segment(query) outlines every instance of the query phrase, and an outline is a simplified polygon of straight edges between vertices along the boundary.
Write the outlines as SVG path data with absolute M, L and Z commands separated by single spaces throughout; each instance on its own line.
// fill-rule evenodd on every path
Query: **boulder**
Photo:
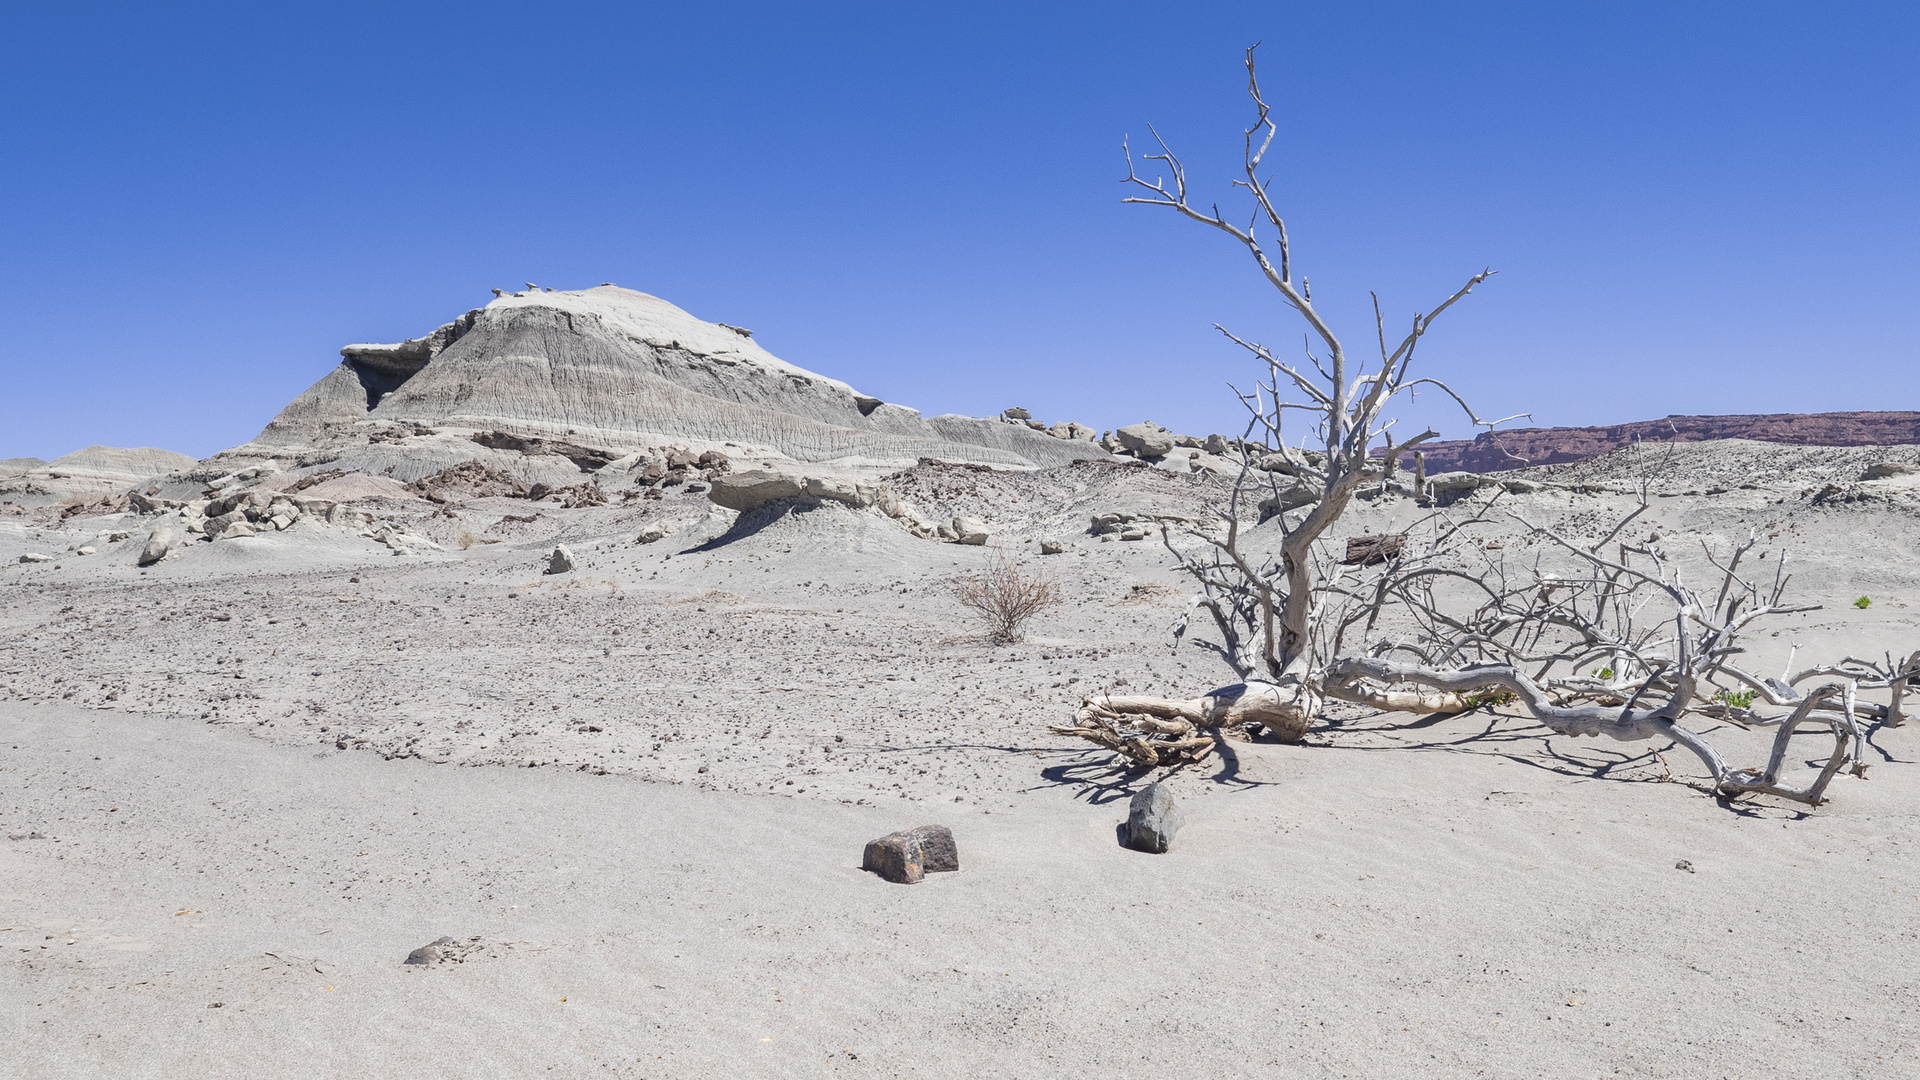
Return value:
M 1920 474 L 1920 466 L 1891 461 L 1875 462 L 1867 467 L 1863 478 L 1867 480 L 1887 479 Z
M 955 517 L 952 522 L 952 529 L 957 542 L 964 545 L 977 546 L 984 546 L 991 535 L 988 525 L 978 519 L 965 517 Z
M 29 552 L 19 556 L 19 563 L 46 563 L 54 561 L 53 556 L 42 553 L 34 552 Z
M 773 472 L 757 470 L 720 476 L 714 479 L 708 493 L 710 501 L 725 508 L 744 512 L 773 502 L 798 498 L 804 493 L 803 482 L 797 478 Z
M 1039 546 L 1040 553 L 1044 555 L 1060 554 L 1065 551 L 1065 544 L 1056 540 L 1041 540 Z
M 157 563 L 166 557 L 177 542 L 178 534 L 170 527 L 162 526 L 153 529 L 137 561 L 138 566 L 148 566 Z
M 551 575 L 561 574 L 571 572 L 576 569 L 577 562 L 567 545 L 558 545 L 549 556 L 549 564 L 545 573 Z
M 1113 433 L 1121 446 L 1140 457 L 1147 458 L 1164 456 L 1174 448 L 1174 435 L 1150 421 L 1144 422 L 1120 428 Z
M 1205 440 L 1203 447 L 1208 453 L 1216 455 L 1226 455 L 1230 447 L 1228 441 L 1224 436 L 1217 434 L 1211 434 Z
M 1170 849 L 1175 835 L 1184 823 L 1184 816 L 1170 791 L 1161 783 L 1156 782 L 1136 793 L 1130 801 L 1127 825 L 1127 845 L 1136 850 L 1152 853 L 1165 853 Z
M 1032 415 L 1028 409 L 1017 407 L 1013 407 L 1003 411 L 1002 415 L 1010 420 L 1025 421 L 1031 419 Z
M 956 845 L 950 829 L 944 826 L 930 825 L 890 834 L 869 842 L 863 852 L 863 869 L 873 872 L 892 883 L 917 884 L 926 873 L 951 872 L 959 869 Z
M 1454 471 L 1427 476 L 1427 493 L 1438 503 L 1444 506 L 1478 489 L 1483 484 L 1483 478 L 1478 474 L 1462 471 Z M 1485 483 L 1494 483 L 1490 478 Z
M 1284 512 L 1318 501 L 1323 493 L 1318 486 L 1296 479 L 1291 485 L 1282 487 L 1278 492 L 1269 491 L 1258 503 L 1259 520 L 1263 523 Z
M 208 535 L 220 540 L 256 536 L 259 530 L 252 524 L 245 520 L 234 520 L 217 534 L 209 532 Z
M 641 544 L 648 544 L 656 542 L 669 535 L 669 530 L 658 522 L 645 526 L 636 537 L 637 542 Z
M 844 479 L 819 478 L 806 478 L 802 485 L 805 494 L 816 499 L 837 501 L 850 506 L 861 507 L 872 505 L 878 495 L 874 490 Z

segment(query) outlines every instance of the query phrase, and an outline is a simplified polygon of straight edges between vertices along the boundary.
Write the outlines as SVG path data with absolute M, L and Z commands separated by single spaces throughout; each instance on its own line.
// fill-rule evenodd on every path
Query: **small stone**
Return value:
M 30 552 L 21 555 L 18 561 L 21 563 L 47 563 L 53 561 L 53 556 L 42 553 Z
M 1062 542 L 1055 540 L 1041 540 L 1039 546 L 1040 551 L 1042 555 L 1062 554 L 1065 550 L 1065 546 Z
M 77 554 L 82 555 L 91 555 L 96 553 L 96 549 L 91 546 L 82 546 L 77 550 Z
M 1161 783 L 1156 782 L 1136 793 L 1130 801 L 1127 828 L 1127 844 L 1133 849 L 1151 853 L 1164 853 L 1170 849 L 1175 833 L 1184 825 L 1184 814 L 1177 806 L 1170 791 Z
M 573 571 L 576 567 L 576 560 L 567 545 L 558 545 L 550 555 L 548 567 L 544 573 L 551 575 L 567 573 Z
M 1690 873 L 1696 873 L 1695 868 L 1691 862 L 1683 859 L 1676 862 L 1675 869 L 1684 871 Z
M 974 546 L 984 546 L 992 534 L 987 525 L 978 519 L 966 517 L 954 517 L 951 527 L 955 538 L 959 544 Z
M 446 947 L 455 945 L 456 941 L 451 937 L 443 936 L 429 944 L 415 949 L 409 953 L 404 962 L 407 965 L 427 965 L 439 962 Z

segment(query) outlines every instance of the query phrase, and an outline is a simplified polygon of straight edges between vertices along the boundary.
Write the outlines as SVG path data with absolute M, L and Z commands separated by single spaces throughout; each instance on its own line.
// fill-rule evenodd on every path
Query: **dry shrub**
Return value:
M 1051 577 L 1023 570 L 1017 562 L 1004 553 L 996 553 L 992 564 L 978 573 L 957 578 L 954 583 L 955 596 L 964 607 L 987 626 L 989 639 L 999 643 L 1014 643 L 1023 639 L 1025 624 L 1038 614 L 1061 603 L 1063 599 L 1057 582 Z

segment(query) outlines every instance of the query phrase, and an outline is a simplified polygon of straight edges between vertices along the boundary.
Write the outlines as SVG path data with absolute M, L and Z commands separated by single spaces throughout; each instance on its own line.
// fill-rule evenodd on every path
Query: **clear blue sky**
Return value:
M 985 414 L 1019 403 L 1041 417 L 1112 426 L 1148 417 L 1190 433 L 1238 427 L 1226 382 L 1253 369 L 1209 328 L 1214 320 L 1273 343 L 1300 333 L 1231 242 L 1155 209 L 1122 206 L 1120 139 L 1155 124 L 1188 158 L 1199 190 L 1227 200 L 1247 108 L 1239 52 L 1256 38 L 1283 130 L 1272 160 L 1301 266 L 1356 346 L 1368 342 L 1367 289 L 1402 317 L 1488 264 L 1502 272 L 1427 339 L 1426 371 L 1452 379 L 1487 415 L 1531 410 L 1539 424 L 1607 423 L 1686 413 L 1920 408 L 1920 88 L 1920 9 L 1911 3 L 787 4 L 9 4 L 0 35 L 0 269 L 0 456 L 54 456 L 91 443 L 164 446 L 201 455 L 250 439 L 281 405 L 337 364 L 340 344 L 414 337 L 526 280 L 565 289 L 612 281 L 663 296 L 703 318 L 750 326 L 776 355 L 925 411 Z M 1452 414 L 1432 413 L 1444 435 L 1470 434 Z

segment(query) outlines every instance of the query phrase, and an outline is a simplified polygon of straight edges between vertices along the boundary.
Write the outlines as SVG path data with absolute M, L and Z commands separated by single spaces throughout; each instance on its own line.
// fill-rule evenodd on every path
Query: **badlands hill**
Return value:
M 924 457 L 1013 468 L 1045 467 L 1107 456 L 1089 440 L 1057 437 L 1023 424 L 951 415 L 929 417 L 778 359 L 754 341 L 750 330 L 700 320 L 658 297 L 608 284 L 578 292 L 534 289 L 501 296 L 418 339 L 394 345 L 348 345 L 339 366 L 285 408 L 253 442 L 229 452 L 233 458 L 352 447 L 385 430 L 425 427 L 564 439 L 625 452 L 677 442 L 698 451 L 732 448 L 736 456 L 774 455 L 800 462 L 906 466 Z

